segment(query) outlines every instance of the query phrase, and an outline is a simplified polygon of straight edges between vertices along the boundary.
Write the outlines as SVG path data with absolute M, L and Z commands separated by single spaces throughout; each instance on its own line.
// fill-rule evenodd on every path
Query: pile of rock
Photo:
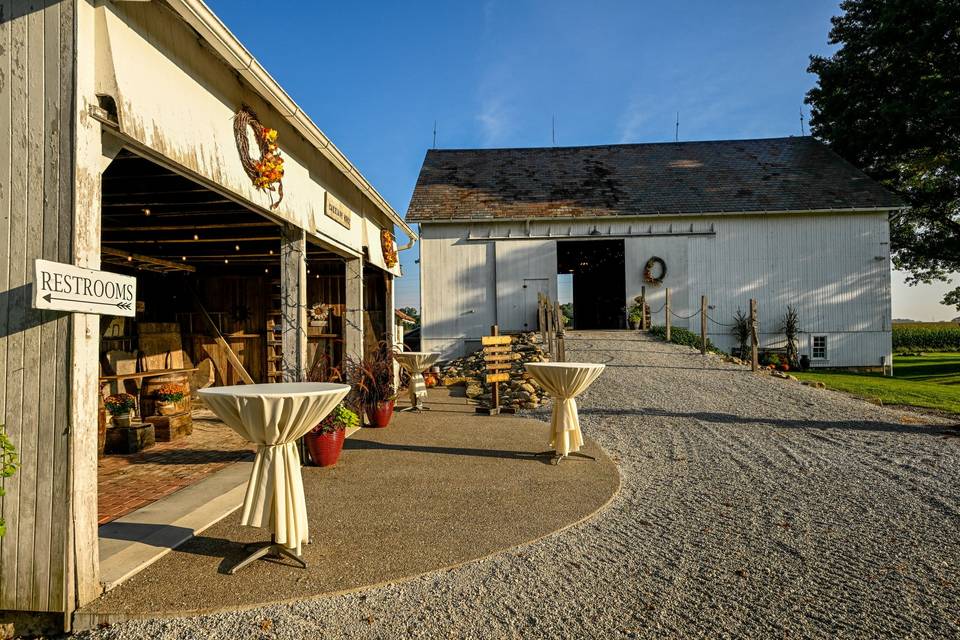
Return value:
M 504 407 L 512 407 L 520 409 L 533 409 L 542 405 L 544 392 L 540 386 L 524 368 L 524 363 L 546 361 L 550 359 L 542 348 L 540 335 L 536 333 L 524 333 L 514 336 L 512 351 L 517 354 L 517 359 L 511 362 L 511 369 L 503 372 L 510 374 L 510 381 L 500 383 L 500 405 Z M 477 401 L 483 406 L 489 406 L 491 402 L 491 386 L 484 381 L 487 373 L 482 350 L 441 365 L 441 382 L 445 386 L 465 385 L 467 397 Z

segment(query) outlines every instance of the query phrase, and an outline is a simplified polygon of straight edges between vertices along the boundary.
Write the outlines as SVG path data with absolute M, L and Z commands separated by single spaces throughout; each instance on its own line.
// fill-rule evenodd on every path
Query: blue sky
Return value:
M 551 144 L 551 117 L 556 119 L 557 145 L 579 145 L 672 140 L 678 111 L 681 140 L 765 137 L 799 134 L 802 98 L 815 79 L 805 71 L 810 53 L 828 53 L 829 17 L 838 12 L 836 1 L 805 0 L 648 2 L 520 1 L 268 3 L 237 0 L 207 0 L 216 13 L 401 214 L 405 213 L 425 151 L 431 146 L 435 120 L 439 148 L 542 146 Z M 934 292 L 914 290 L 905 296 L 895 277 L 894 315 L 952 317 Z M 396 288 L 398 306 L 419 306 L 416 250 L 400 254 L 405 274 Z

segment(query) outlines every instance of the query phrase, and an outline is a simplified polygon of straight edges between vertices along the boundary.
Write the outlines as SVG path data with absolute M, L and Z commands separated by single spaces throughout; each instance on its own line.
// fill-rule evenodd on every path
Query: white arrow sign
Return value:
M 136 289 L 136 278 L 113 273 L 82 268 L 72 265 L 38 259 L 35 262 L 34 294 L 33 304 L 34 308 L 134 317 L 135 313 Z

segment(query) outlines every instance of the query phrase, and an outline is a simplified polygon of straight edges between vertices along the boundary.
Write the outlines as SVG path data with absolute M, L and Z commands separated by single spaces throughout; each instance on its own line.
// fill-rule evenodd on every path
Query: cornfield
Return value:
M 960 351 L 960 324 L 946 323 L 910 323 L 894 324 L 892 328 L 892 335 L 893 347 L 895 351 Z

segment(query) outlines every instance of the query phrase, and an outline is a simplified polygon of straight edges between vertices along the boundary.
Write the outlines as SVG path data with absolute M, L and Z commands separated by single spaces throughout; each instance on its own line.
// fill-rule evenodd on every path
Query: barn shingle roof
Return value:
M 768 139 L 566 147 L 475 150 L 429 150 L 426 156 L 405 218 L 412 222 L 463 219 L 516 219 L 556 217 L 840 210 L 903 207 L 902 201 L 811 136 Z

